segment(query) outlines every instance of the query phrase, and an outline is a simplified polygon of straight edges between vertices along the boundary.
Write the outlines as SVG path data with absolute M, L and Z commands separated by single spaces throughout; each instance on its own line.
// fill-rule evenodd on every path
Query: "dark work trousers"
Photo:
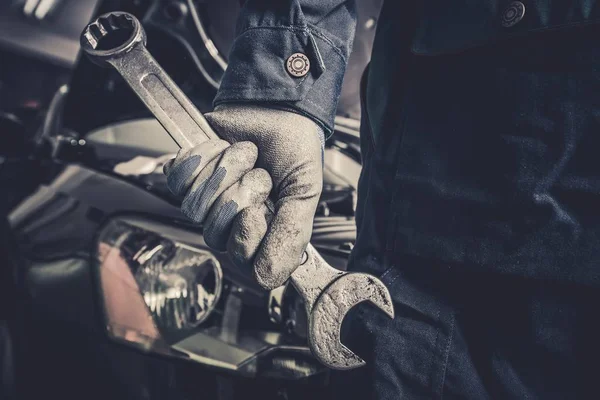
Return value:
M 342 341 L 368 363 L 364 368 L 331 375 L 333 399 L 599 399 L 600 326 L 598 322 L 600 299 L 600 58 L 600 29 L 594 25 L 528 35 L 448 55 L 429 57 L 406 54 L 401 63 L 388 62 L 399 46 L 393 22 L 382 19 L 369 71 L 363 80 L 362 152 L 364 156 L 357 211 L 358 235 L 349 270 L 368 272 L 381 277 L 392 293 L 396 314 L 393 321 L 366 303 L 355 308 L 344 323 Z

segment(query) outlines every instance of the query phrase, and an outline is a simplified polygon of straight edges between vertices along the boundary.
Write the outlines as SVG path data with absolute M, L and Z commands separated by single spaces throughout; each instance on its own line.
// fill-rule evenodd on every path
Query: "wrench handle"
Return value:
M 139 46 L 130 52 L 127 56 L 108 61 L 120 74 L 181 149 L 187 149 L 195 146 L 207 140 L 218 138 L 206 120 L 196 107 L 163 69 L 144 46 Z

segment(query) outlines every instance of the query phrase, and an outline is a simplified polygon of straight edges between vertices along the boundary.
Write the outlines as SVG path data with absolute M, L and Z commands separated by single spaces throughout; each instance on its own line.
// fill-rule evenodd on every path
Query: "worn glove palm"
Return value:
M 165 169 L 169 188 L 176 195 L 183 196 L 182 212 L 195 223 L 204 223 L 204 236 L 207 244 L 217 250 L 227 250 L 236 264 L 242 267 L 253 265 L 255 278 L 264 288 L 271 289 L 282 285 L 296 268 L 310 239 L 314 215 L 322 188 L 322 168 L 323 130 L 310 119 L 295 113 L 262 107 L 245 105 L 222 105 L 204 116 L 222 140 L 210 140 L 179 154 Z M 272 190 L 276 213 L 272 216 L 264 204 Z

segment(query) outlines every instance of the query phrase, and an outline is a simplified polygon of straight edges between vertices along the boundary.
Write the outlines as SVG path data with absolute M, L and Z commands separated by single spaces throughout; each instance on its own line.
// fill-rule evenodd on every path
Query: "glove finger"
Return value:
M 275 207 L 276 211 L 267 233 L 262 243 L 254 263 L 254 274 L 259 284 L 268 290 L 281 286 L 289 277 L 298 266 L 312 233 L 312 223 L 319 199 L 322 183 L 322 176 L 316 166 L 314 170 L 307 168 L 298 170 L 289 176 L 288 183 L 281 191 Z
M 269 220 L 270 212 L 262 202 L 261 204 L 243 209 L 236 217 L 233 223 L 227 245 L 227 251 L 235 265 L 242 270 L 250 271 L 255 257 L 263 239 L 267 233 Z
M 184 196 L 193 182 L 197 172 L 201 170 L 214 159 L 222 153 L 225 149 L 229 147 L 229 143 L 223 140 L 210 140 L 190 149 L 180 150 L 176 158 L 167 164 L 162 168 L 167 176 L 167 186 L 172 193 L 177 196 Z
M 233 144 L 223 151 L 221 155 L 207 164 L 196 176 L 182 203 L 181 210 L 187 217 L 196 223 L 200 224 L 204 221 L 214 201 L 228 188 L 243 177 L 245 174 L 253 168 L 258 156 L 258 149 L 252 142 L 239 142 Z
M 212 248 L 218 250 L 225 251 L 233 222 L 239 211 L 251 206 L 255 207 L 265 202 L 268 197 L 272 187 L 271 177 L 266 170 L 257 168 L 252 170 L 247 173 L 238 181 L 225 190 L 216 200 L 212 206 L 205 222 L 204 234 L 204 238 L 207 244 Z

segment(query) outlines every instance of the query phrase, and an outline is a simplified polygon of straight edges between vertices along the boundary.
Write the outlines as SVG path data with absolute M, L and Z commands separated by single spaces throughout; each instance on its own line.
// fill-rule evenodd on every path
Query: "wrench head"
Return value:
M 89 57 L 95 63 L 102 66 L 108 66 L 110 62 L 133 50 L 140 45 L 145 46 L 147 40 L 145 31 L 137 18 L 131 14 L 123 12 L 112 12 L 100 16 L 89 24 L 84 30 L 80 39 L 82 49 Z
M 394 308 L 390 294 L 386 286 L 377 278 L 371 275 L 362 273 L 349 273 L 341 276 L 328 286 L 318 298 L 310 315 L 308 332 L 309 339 L 313 353 L 323 364 L 331 368 L 341 370 L 353 369 L 366 364 L 363 360 L 341 343 L 340 336 L 343 319 L 350 309 L 361 302 L 368 301 L 377 307 L 390 317 L 394 319 Z

